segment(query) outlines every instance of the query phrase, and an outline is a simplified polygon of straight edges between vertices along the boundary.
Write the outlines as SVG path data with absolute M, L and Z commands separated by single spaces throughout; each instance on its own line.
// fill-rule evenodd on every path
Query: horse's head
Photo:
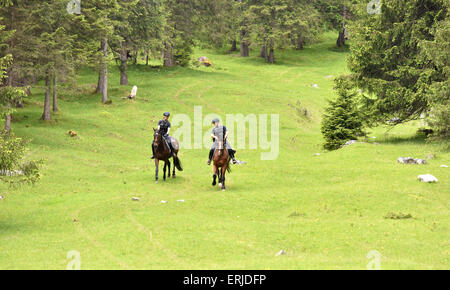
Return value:
M 159 130 L 158 130 L 154 128 L 153 127 L 154 133 L 154 144 L 157 148 L 159 144 L 159 143 L 161 140 L 162 135 L 160 134 Z

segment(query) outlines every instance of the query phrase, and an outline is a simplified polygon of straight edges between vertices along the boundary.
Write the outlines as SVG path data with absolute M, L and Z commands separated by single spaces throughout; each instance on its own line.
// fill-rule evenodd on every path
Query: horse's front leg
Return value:
M 213 173 L 214 171 L 213 177 L 213 181 L 212 186 L 214 186 L 218 183 L 216 181 L 217 175 L 217 168 L 214 164 L 213 166 Z
M 171 163 L 169 159 L 168 161 L 168 178 L 172 177 L 171 176 Z
M 163 170 L 163 180 L 166 181 L 166 175 L 167 163 L 165 160 Z
M 173 171 L 172 178 L 175 178 L 176 176 L 176 171 L 175 160 L 173 166 Z
M 218 169 L 219 183 L 218 185 L 221 189 L 222 187 L 222 183 L 223 175 L 222 168 L 224 167 L 222 167 Z
M 225 185 L 225 181 L 226 169 L 227 165 L 225 165 L 225 166 L 221 168 L 221 172 L 222 170 L 221 174 L 222 182 L 221 181 L 222 185 L 222 191 L 225 191 L 226 189 Z
M 158 183 L 158 179 L 159 165 L 159 160 L 155 158 L 155 181 L 156 185 Z

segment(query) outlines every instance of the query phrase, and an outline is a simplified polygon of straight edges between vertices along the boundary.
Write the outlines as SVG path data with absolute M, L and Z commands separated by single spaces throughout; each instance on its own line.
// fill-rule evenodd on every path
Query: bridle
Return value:
M 159 130 L 154 130 L 154 144 L 156 148 L 157 146 L 158 148 L 159 144 L 161 137 L 161 133 L 160 135 Z

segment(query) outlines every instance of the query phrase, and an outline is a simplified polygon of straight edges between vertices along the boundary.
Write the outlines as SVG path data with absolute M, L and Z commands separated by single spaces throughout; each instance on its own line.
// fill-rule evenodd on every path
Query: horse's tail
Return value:
M 174 165 L 179 171 L 183 171 L 183 170 L 180 159 L 179 160 L 178 156 L 174 156 Z
M 229 159 L 227 166 L 227 169 L 226 169 L 228 173 L 231 173 L 232 171 L 231 167 L 231 163 Z

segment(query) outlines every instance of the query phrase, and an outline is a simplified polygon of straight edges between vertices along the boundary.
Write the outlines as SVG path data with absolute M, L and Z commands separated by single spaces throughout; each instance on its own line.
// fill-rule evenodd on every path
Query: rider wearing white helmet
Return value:
M 233 164 L 236 164 L 237 162 L 234 155 L 237 151 L 233 150 L 227 139 L 229 132 L 225 126 L 220 126 L 220 120 L 216 118 L 212 120 L 212 124 L 214 125 L 211 135 L 214 141 L 209 154 L 209 158 L 207 164 L 210 165 L 213 157 L 215 149 L 217 149 L 218 145 L 218 140 L 225 140 L 225 145 L 228 152 L 231 158 L 232 158 Z

